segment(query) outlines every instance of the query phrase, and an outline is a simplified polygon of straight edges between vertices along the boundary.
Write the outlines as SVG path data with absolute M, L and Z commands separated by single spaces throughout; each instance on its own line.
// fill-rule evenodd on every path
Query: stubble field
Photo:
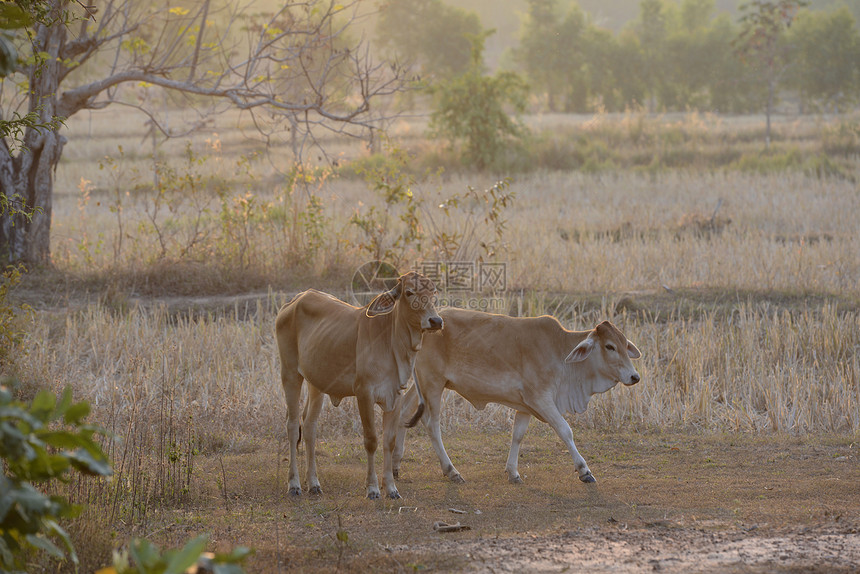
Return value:
M 482 203 L 444 215 L 437 206 L 451 195 L 489 188 L 504 175 L 467 174 L 418 179 L 411 187 L 427 235 L 468 231 L 497 247 L 492 257 L 474 240 L 455 253 L 464 261 L 486 258 L 505 264 L 507 289 L 494 295 L 512 315 L 554 314 L 567 328 L 584 329 L 610 318 L 642 351 L 640 384 L 595 397 L 584 415 L 569 417 L 579 447 L 599 484 L 581 485 L 561 443 L 544 424 L 533 423 L 520 455 L 525 484 L 508 485 L 503 472 L 513 413 L 495 404 L 480 412 L 454 395 L 447 395 L 442 430 L 449 452 L 468 483 L 446 483 L 422 429 L 410 432 L 400 485 L 403 501 L 365 501 L 360 426 L 354 402 L 326 408 L 320 424 L 322 496 L 292 499 L 286 495 L 285 411 L 272 329 L 277 307 L 298 291 L 313 286 L 346 298 L 353 270 L 372 255 L 351 216 L 379 203 L 379 196 L 359 177 L 318 176 L 303 187 L 260 161 L 237 174 L 239 142 L 221 125 L 190 144 L 203 161 L 174 165 L 173 178 L 202 184 L 153 195 L 141 182 L 152 180 L 137 135 L 117 137 L 126 155 L 113 154 L 106 123 L 90 132 L 70 124 L 69 160 L 59 169 L 52 242 L 57 268 L 29 278 L 15 295 L 35 308 L 26 326 L 26 358 L 13 365 L 26 393 L 37 387 L 71 387 L 94 405 L 94 420 L 120 437 L 108 444 L 117 476 L 110 482 L 83 481 L 68 485 L 73 498 L 89 506 L 72 527 L 86 569 L 110 562 L 110 549 L 137 535 L 172 545 L 200 532 L 210 532 L 218 549 L 243 544 L 257 549 L 248 571 L 558 571 L 853 571 L 860 567 L 860 287 L 858 161 L 837 177 L 796 171 L 543 171 L 515 176 L 507 189 L 516 193 L 501 236 L 483 221 Z M 442 258 L 428 237 L 421 252 L 414 243 L 396 254 L 402 267 Z M 397 204 L 390 211 L 389 245 L 401 230 Z M 470 527 L 458 532 L 434 532 L 437 520 Z

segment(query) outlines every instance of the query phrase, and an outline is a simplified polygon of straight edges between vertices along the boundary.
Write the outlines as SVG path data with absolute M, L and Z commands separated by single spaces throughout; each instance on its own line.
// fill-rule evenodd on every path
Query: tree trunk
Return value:
M 769 149 L 771 140 L 771 116 L 773 108 L 775 85 L 775 80 L 770 80 L 768 83 L 768 98 L 766 112 L 766 148 Z
M 24 133 L 23 146 L 14 156 L 6 142 L 0 143 L 0 192 L 17 211 L 22 211 L 30 216 L 17 213 L 5 213 L 0 216 L 0 260 L 19 261 L 34 264 L 46 264 L 50 262 L 50 230 L 52 211 L 53 180 L 56 168 L 62 154 L 65 138 L 49 127 L 28 127 Z M 60 25 L 50 27 L 40 26 L 36 36 L 36 47 L 49 55 L 43 64 L 30 67 L 29 80 L 32 91 L 29 111 L 38 114 L 38 123 L 44 126 L 52 124 L 56 112 L 59 81 L 61 70 L 57 56 L 65 40 L 66 28 Z

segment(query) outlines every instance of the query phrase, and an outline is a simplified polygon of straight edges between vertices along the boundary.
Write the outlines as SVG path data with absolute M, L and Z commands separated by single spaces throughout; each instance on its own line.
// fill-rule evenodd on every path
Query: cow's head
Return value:
M 625 336 L 618 328 L 608 321 L 604 321 L 591 331 L 587 337 L 572 350 L 565 360 L 566 363 L 581 363 L 588 361 L 598 376 L 605 384 L 605 388 L 595 388 L 593 392 L 603 392 L 615 386 L 619 382 L 629 386 L 634 385 L 640 381 L 640 375 L 631 363 L 631 359 L 637 359 L 641 357 L 639 349 L 631 342 Z
M 379 295 L 368 305 L 366 313 L 368 317 L 372 317 L 393 311 L 399 303 L 409 322 L 419 326 L 422 331 L 437 331 L 443 328 L 443 321 L 435 309 L 435 303 L 437 292 L 433 281 L 417 272 L 411 271 L 401 276 L 395 287 Z

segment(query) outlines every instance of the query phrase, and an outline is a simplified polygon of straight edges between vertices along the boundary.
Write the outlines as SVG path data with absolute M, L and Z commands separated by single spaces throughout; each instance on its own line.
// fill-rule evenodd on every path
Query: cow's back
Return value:
M 336 397 L 350 396 L 355 376 L 357 323 L 364 310 L 347 304 L 327 294 L 314 290 L 308 290 L 296 296 L 292 301 L 281 308 L 276 319 L 276 332 L 282 368 L 295 370 L 304 378 L 320 390 Z

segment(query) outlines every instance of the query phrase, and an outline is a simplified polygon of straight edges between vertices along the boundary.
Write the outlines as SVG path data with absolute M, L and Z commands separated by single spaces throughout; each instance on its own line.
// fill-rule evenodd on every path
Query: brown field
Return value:
M 525 571 L 668 572 L 855 572 L 860 565 L 860 469 L 858 443 L 838 434 L 799 438 L 782 435 L 714 434 L 576 428 L 574 436 L 599 481 L 595 486 L 580 483 L 562 443 L 545 427 L 536 425 L 527 437 L 520 459 L 525 484 L 510 485 L 505 478 L 506 432 L 475 430 L 463 423 L 460 430 L 448 433 L 448 448 L 468 483 L 456 486 L 443 477 L 423 431 L 410 436 L 399 487 L 403 500 L 369 501 L 363 498 L 363 449 L 357 436 L 330 437 L 318 449 L 323 496 L 286 497 L 285 442 L 261 441 L 249 452 L 204 456 L 195 463 L 195 476 L 185 502 L 151 510 L 138 532 L 175 545 L 200 532 L 211 532 L 214 545 L 223 551 L 236 544 L 253 544 L 257 552 L 248 565 L 249 572 L 412 571 L 520 572 Z M 469 528 L 458 532 L 434 532 L 434 524 L 440 521 Z
M 640 384 L 594 397 L 586 414 L 569 417 L 579 447 L 599 483 L 580 484 L 561 443 L 544 424 L 533 422 L 521 452 L 522 485 L 509 485 L 503 473 L 513 415 L 495 404 L 481 411 L 448 394 L 441 427 L 447 448 L 468 483 L 454 486 L 443 478 L 423 429 L 410 432 L 399 487 L 404 500 L 365 501 L 360 424 L 353 400 L 325 410 L 320 424 L 322 497 L 286 497 L 285 411 L 272 328 L 277 307 L 299 290 L 317 286 L 344 298 L 355 267 L 371 258 L 349 217 L 381 202 L 365 181 L 345 173 L 320 175 L 295 186 L 274 158 L 243 163 L 240 156 L 256 149 L 236 128 L 242 119 L 223 118 L 190 144 L 200 161 L 182 163 L 185 142 L 166 143 L 158 152 L 173 159 L 171 177 L 201 184 L 172 191 L 156 215 L 149 142 L 123 115 L 93 115 L 91 124 L 76 117 L 58 177 L 53 229 L 54 269 L 29 275 L 14 296 L 34 309 L 23 316 L 26 355 L 8 368 L 23 382 L 22 393 L 70 385 L 94 406 L 93 420 L 119 437 L 107 444 L 117 474 L 111 482 L 77 481 L 62 489 L 87 508 L 71 528 L 86 572 L 109 562 L 112 549 L 139 535 L 170 546 L 207 531 L 219 550 L 242 544 L 257 549 L 247 571 L 374 571 L 851 572 L 860 569 L 860 253 L 858 157 L 844 157 L 835 176 L 801 170 L 747 171 L 741 169 L 541 171 L 518 174 L 509 185 L 515 202 L 501 213 L 508 223 L 498 239 L 477 206 L 443 215 L 435 206 L 453 194 L 486 189 L 506 174 L 463 173 L 416 178 L 412 188 L 427 236 L 473 229 L 479 239 L 498 242 L 493 261 L 507 264 L 507 289 L 498 296 L 503 312 L 518 315 L 553 314 L 568 328 L 584 329 L 611 318 L 642 351 Z M 643 129 L 662 137 L 677 131 L 695 145 L 755 148 L 755 120 L 684 117 L 647 121 Z M 840 126 L 820 119 L 785 119 L 776 126 L 786 144 L 805 151 Z M 571 119 L 565 129 L 631 135 L 637 117 Z M 402 144 L 421 158 L 423 123 L 415 120 L 394 127 Z M 440 256 L 411 244 L 399 254 L 405 267 Z M 334 152 L 345 160 L 369 155 L 353 142 Z M 485 254 L 475 240 L 458 253 L 467 262 Z M 460 532 L 433 532 L 437 520 L 470 527 Z M 401 231 L 395 210 L 388 243 Z M 531 118 L 537 130 L 550 119 Z

